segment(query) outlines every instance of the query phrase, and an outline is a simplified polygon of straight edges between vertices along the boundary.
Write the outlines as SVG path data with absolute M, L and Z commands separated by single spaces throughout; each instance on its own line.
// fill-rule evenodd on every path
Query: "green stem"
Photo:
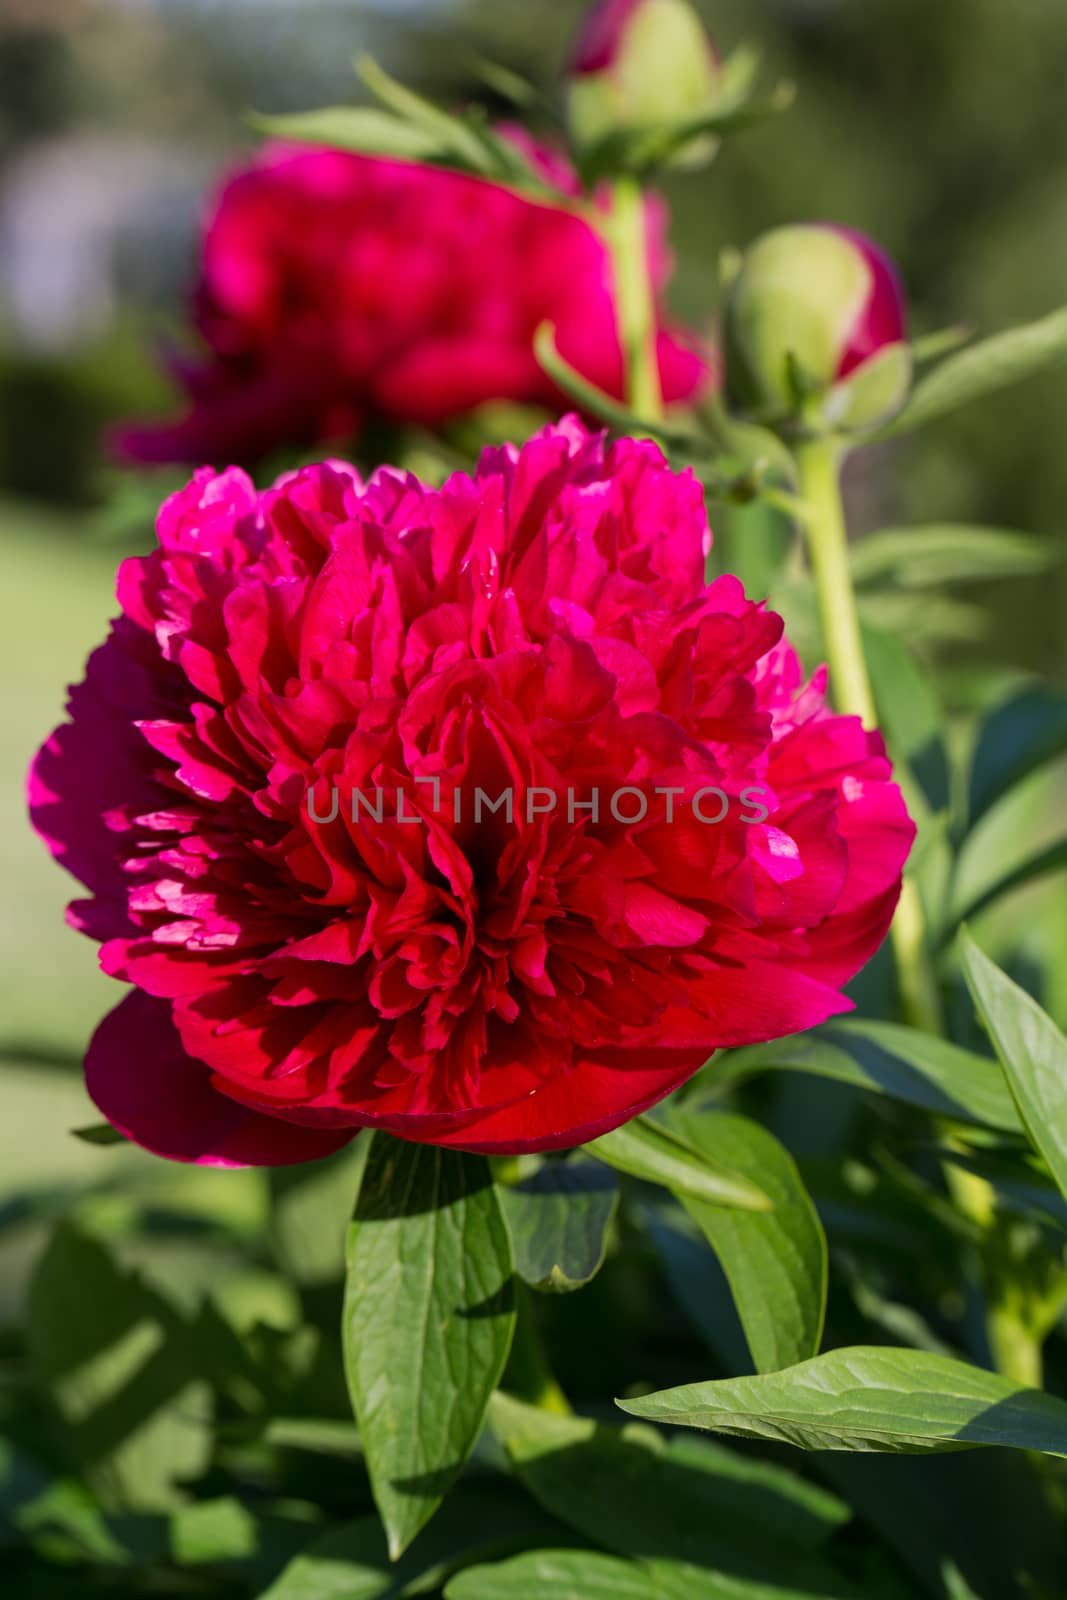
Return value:
M 869 728 L 877 723 L 877 713 L 867 671 L 848 556 L 847 534 L 839 482 L 839 448 L 832 439 L 821 437 L 803 441 L 796 449 L 802 499 L 806 505 L 805 529 L 835 703 L 844 714 L 860 717 Z
M 840 490 L 840 447 L 831 439 L 820 437 L 803 441 L 796 450 L 808 550 L 835 700 L 841 712 L 860 717 L 867 726 L 877 726 L 877 713 L 866 664 L 848 557 L 847 533 Z M 999 1371 L 1021 1383 L 1041 1387 L 1042 1350 L 1020 1309 L 1011 1279 L 997 1259 L 995 1197 L 988 1182 L 947 1165 L 945 1177 L 957 1206 L 978 1225 L 984 1236 L 980 1253 L 986 1296 L 986 1324 L 991 1354 Z M 922 903 L 913 879 L 905 878 L 891 930 L 902 1009 L 907 1020 L 920 1029 L 938 1034 L 943 1032 L 941 1006 L 929 954 Z
M 620 178 L 613 184 L 613 205 L 607 231 L 614 271 L 618 330 L 624 358 L 627 402 L 631 409 L 649 423 L 661 421 L 664 413 L 657 348 L 657 323 L 655 297 L 650 273 L 645 202 L 640 184 L 633 178 Z
M 840 448 L 832 438 L 818 437 L 802 441 L 795 450 L 805 511 L 804 524 L 835 703 L 843 713 L 859 717 L 869 728 L 877 725 L 878 717 L 866 664 L 848 556 L 848 541 L 840 488 Z M 914 880 L 905 878 L 891 931 L 902 1007 L 909 1022 L 927 1031 L 941 1032 L 941 1007 L 929 959 L 921 901 Z

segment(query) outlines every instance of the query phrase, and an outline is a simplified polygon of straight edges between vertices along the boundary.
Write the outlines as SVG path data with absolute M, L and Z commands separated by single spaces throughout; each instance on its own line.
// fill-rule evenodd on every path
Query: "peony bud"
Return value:
M 659 128 L 682 121 L 708 108 L 713 100 L 721 68 L 702 23 L 687 0 L 599 0 L 587 14 L 577 36 L 568 72 L 568 112 L 572 134 L 578 149 L 589 149 L 614 135 Z
M 763 236 L 747 253 L 731 288 L 725 316 L 726 379 L 729 398 L 737 409 L 771 424 L 800 419 L 815 426 L 845 431 L 873 427 L 895 413 L 905 401 L 911 379 L 912 357 L 906 338 L 903 290 L 894 265 L 876 244 L 852 229 L 829 223 L 785 226 Z

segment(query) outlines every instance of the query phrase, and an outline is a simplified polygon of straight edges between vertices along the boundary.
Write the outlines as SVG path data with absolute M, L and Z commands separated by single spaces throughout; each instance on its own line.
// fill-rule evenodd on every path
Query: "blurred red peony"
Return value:
M 353 437 L 367 419 L 434 426 L 494 399 L 543 404 L 557 411 L 560 397 L 535 360 L 532 339 L 542 321 L 555 323 L 560 353 L 584 375 L 616 398 L 622 396 L 623 374 L 608 253 L 599 233 L 575 212 L 531 201 L 497 185 L 442 170 L 339 152 L 270 146 L 255 164 L 229 179 L 215 203 L 205 233 L 194 318 L 210 354 L 171 363 L 191 405 L 178 423 L 125 426 L 114 438 L 119 454 L 138 461 L 253 461 L 280 447 Z M 695 397 L 711 380 L 708 351 L 664 328 L 659 340 L 664 396 L 673 401 Z M 653 200 L 648 211 L 654 276 L 661 286 L 668 273 L 664 206 Z M 562 159 L 513 133 L 554 183 L 577 188 Z
M 806 688 L 779 618 L 747 599 L 732 576 L 704 584 L 705 513 L 699 483 L 670 469 L 652 443 L 606 442 L 570 419 L 522 447 L 486 452 L 473 479 L 456 475 L 438 491 L 386 468 L 364 484 L 342 463 L 305 468 L 259 494 L 241 471 L 202 471 L 160 511 L 158 551 L 120 568 L 120 616 L 31 774 L 32 815 L 55 854 L 92 892 L 70 912 L 76 925 L 103 942 L 103 968 L 136 987 L 98 1029 L 86 1061 L 88 1088 L 103 1114 L 143 1146 L 172 1158 L 226 1163 L 299 1161 L 328 1151 L 368 1124 L 417 1140 L 494 1152 L 573 1146 L 613 1127 L 683 1083 L 714 1050 L 804 1029 L 848 1008 L 838 990 L 874 952 L 888 928 L 913 830 L 877 734 L 826 709 L 822 671 Z

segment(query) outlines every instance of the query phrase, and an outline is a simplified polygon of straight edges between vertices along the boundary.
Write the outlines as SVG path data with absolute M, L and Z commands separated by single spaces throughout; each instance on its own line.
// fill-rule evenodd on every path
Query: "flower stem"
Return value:
M 639 181 L 629 177 L 616 180 L 613 186 L 613 205 L 607 233 L 614 271 L 617 321 L 624 362 L 627 404 L 648 423 L 663 420 L 663 402 L 658 361 L 656 304 L 650 270 L 644 197 Z
M 847 536 L 839 479 L 839 449 L 832 439 L 820 437 L 803 441 L 796 450 L 802 498 L 807 508 L 805 527 L 821 623 L 835 701 L 840 712 L 859 717 L 868 726 L 876 725 L 877 715 L 864 656 L 857 609 L 848 558 Z
M 840 448 L 832 438 L 816 437 L 804 441 L 795 448 L 802 496 L 806 507 L 805 530 L 835 702 L 842 713 L 859 717 L 867 727 L 877 726 L 878 718 L 866 664 L 848 556 L 847 534 L 840 488 Z M 914 881 L 905 877 L 891 931 L 902 1007 L 909 1022 L 927 1031 L 941 1032 L 941 1007 L 926 947 L 926 935 L 921 901 Z
M 843 713 L 859 717 L 868 727 L 877 725 L 877 713 L 865 659 L 862 636 L 848 558 L 847 533 L 840 490 L 840 448 L 832 438 L 818 437 L 804 441 L 796 449 L 808 549 L 836 704 Z M 1042 1379 L 1042 1347 L 1027 1319 L 1011 1267 L 1000 1259 L 995 1198 L 989 1182 L 947 1163 L 946 1181 L 957 1206 L 980 1230 L 979 1258 L 986 1300 L 986 1327 L 990 1352 L 998 1371 L 1024 1385 L 1040 1387 Z M 923 908 L 915 881 L 905 877 L 891 930 L 901 1004 L 906 1020 L 920 1029 L 937 1034 L 943 1033 L 942 1010 L 928 951 Z

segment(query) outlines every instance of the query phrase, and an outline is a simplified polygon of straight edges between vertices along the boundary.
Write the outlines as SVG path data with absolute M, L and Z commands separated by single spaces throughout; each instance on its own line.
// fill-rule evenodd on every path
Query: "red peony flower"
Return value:
M 826 709 L 824 671 L 805 687 L 779 618 L 746 598 L 734 577 L 704 583 L 702 490 L 692 474 L 675 474 L 652 443 L 607 443 L 570 419 L 521 447 L 486 452 L 473 479 L 458 474 L 437 491 L 386 468 L 365 484 L 343 463 L 306 468 L 258 494 L 242 471 L 202 471 L 160 511 L 158 551 L 119 570 L 120 616 L 31 774 L 32 816 L 54 853 L 92 892 L 70 910 L 75 925 L 103 942 L 103 968 L 136 988 L 99 1027 L 85 1063 L 90 1093 L 112 1123 L 152 1151 L 186 1161 L 277 1163 L 323 1154 L 366 1125 L 424 1142 L 495 1152 L 573 1146 L 613 1127 L 676 1088 L 715 1050 L 804 1029 L 848 1008 L 838 989 L 873 954 L 889 924 L 913 830 L 877 734 Z
M 617 398 L 623 394 L 623 373 L 608 252 L 599 234 L 576 212 L 533 202 L 503 187 L 447 171 L 335 151 L 271 147 L 222 187 L 206 229 L 194 312 L 209 356 L 172 363 L 191 405 L 186 417 L 173 424 L 127 426 L 115 438 L 120 454 L 142 461 L 252 461 L 281 446 L 352 437 L 367 418 L 434 426 L 495 398 L 543 404 L 557 411 L 560 397 L 533 357 L 533 334 L 546 319 L 556 324 L 560 353 L 585 376 Z M 678 401 L 695 396 L 711 379 L 708 352 L 665 329 L 659 339 L 664 395 Z M 650 212 L 654 274 L 661 285 L 668 271 L 663 203 L 653 202 Z M 566 162 L 515 133 L 548 177 L 578 192 Z

